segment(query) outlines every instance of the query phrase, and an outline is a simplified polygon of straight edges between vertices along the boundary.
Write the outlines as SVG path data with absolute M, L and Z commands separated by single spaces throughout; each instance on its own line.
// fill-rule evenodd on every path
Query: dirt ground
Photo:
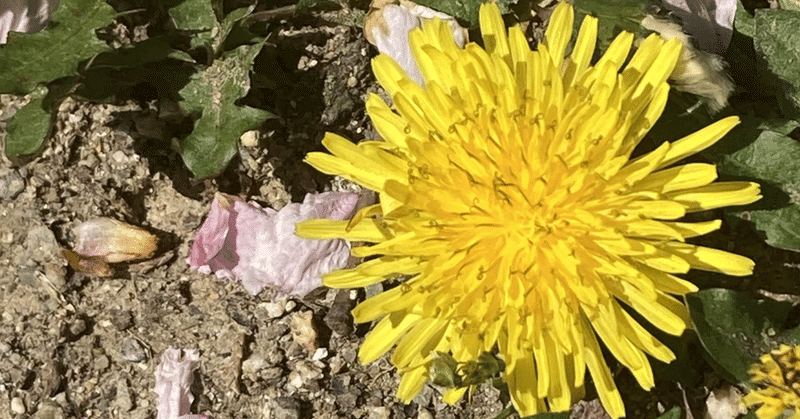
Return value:
M 273 46 L 262 55 L 280 78 L 273 95 L 254 99 L 269 104 L 277 116 L 258 129 L 258 145 L 240 148 L 240 155 L 218 179 L 195 183 L 170 148 L 171 128 L 163 119 L 175 103 L 127 101 L 111 105 L 69 101 L 62 103 L 55 126 L 40 157 L 25 166 L 15 167 L 5 159 L 0 166 L 0 418 L 111 418 L 142 419 L 155 417 L 154 371 L 165 348 L 199 349 L 201 366 L 195 374 L 193 411 L 219 419 L 271 418 L 275 419 L 324 418 L 403 419 L 492 418 L 503 409 L 498 391 L 485 384 L 471 398 L 451 407 L 440 401 L 441 390 L 430 385 L 408 406 L 394 398 L 399 377 L 386 358 L 366 366 L 359 365 L 356 354 L 370 325 L 353 325 L 348 311 L 366 296 L 364 290 L 317 290 L 304 298 L 276 299 L 267 291 L 252 297 L 237 283 L 194 272 L 185 262 L 192 240 L 218 190 L 277 208 L 303 199 L 304 193 L 349 187 L 341 180 L 323 176 L 301 161 L 306 152 L 319 149 L 322 136 L 327 130 L 358 140 L 375 137 L 364 111 L 365 94 L 378 89 L 368 64 L 374 52 L 357 28 L 333 24 L 283 22 Z M 160 237 L 159 251 L 154 260 L 122 266 L 112 278 L 89 278 L 68 268 L 59 251 L 74 244 L 73 227 L 98 215 L 112 217 L 147 229 Z M 689 405 L 699 413 L 710 390 L 722 385 L 710 370 L 695 388 L 685 389 L 674 383 L 660 383 L 655 394 L 639 390 L 628 373 L 617 367 L 615 372 L 631 417 L 653 418 L 672 406 Z M 778 284 L 790 283 L 800 262 L 794 253 L 775 250 L 763 245 L 745 223 L 708 239 L 757 260 L 764 277 Z M 298 345 L 292 335 L 309 313 L 318 338 L 313 346 Z M 6 123 L 26 98 L 0 95 L 0 140 Z M 604 415 L 590 389 L 586 401 L 573 408 L 573 418 L 600 418 Z M 781 293 L 799 293 L 795 286 L 761 287 Z M 750 288 L 755 285 L 738 283 L 735 287 Z

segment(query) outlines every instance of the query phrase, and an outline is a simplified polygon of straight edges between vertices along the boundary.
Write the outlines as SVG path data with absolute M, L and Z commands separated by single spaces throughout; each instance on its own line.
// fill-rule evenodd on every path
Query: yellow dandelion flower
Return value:
M 759 363 L 753 365 L 750 369 L 751 379 L 759 388 L 748 393 L 742 400 L 746 406 L 750 408 L 760 405 L 756 412 L 758 419 L 773 419 L 783 415 L 786 410 L 793 410 L 794 412 L 790 419 L 800 419 L 800 346 L 781 345 L 778 349 L 762 356 Z
M 720 220 L 695 223 L 675 221 L 689 212 L 750 203 L 759 198 L 759 185 L 747 182 L 718 182 L 714 165 L 697 163 L 674 167 L 670 165 L 715 143 L 739 122 L 733 116 L 632 160 L 631 153 L 662 112 L 668 97 L 667 79 L 679 56 L 681 44 L 653 35 L 644 40 L 628 62 L 634 35 L 620 33 L 600 60 L 591 66 L 597 31 L 597 19 L 586 17 L 571 55 L 564 58 L 575 15 L 569 3 L 557 5 L 538 51 L 531 50 L 518 26 L 506 30 L 497 5 L 488 2 L 479 11 L 485 49 L 473 43 L 458 48 L 447 25 L 435 20 L 409 34 L 412 51 L 424 78 L 424 88 L 413 81 L 385 54 L 372 60 L 377 79 L 393 98 L 394 110 L 373 94 L 366 107 L 383 141 L 352 142 L 331 133 L 322 142 L 332 154 L 310 153 L 305 160 L 324 173 L 340 175 L 380 193 L 380 203 L 364 209 L 349 221 L 314 220 L 298 224 L 297 235 L 312 238 L 343 238 L 369 244 L 351 249 L 354 256 L 372 257 L 355 268 L 330 273 L 322 279 L 330 287 L 362 287 L 400 274 L 407 277 L 401 285 L 364 301 L 352 311 L 356 322 L 378 321 L 360 348 L 360 362 L 373 362 L 394 347 L 391 361 L 402 375 L 397 397 L 409 402 L 424 386 L 437 353 L 447 353 L 460 363 L 467 363 L 496 348 L 505 364 L 503 376 L 520 415 L 568 410 L 584 384 L 587 367 L 605 408 L 614 417 L 624 416 L 624 407 L 601 350 L 600 342 L 649 390 L 655 383 L 646 354 L 667 363 L 674 354 L 648 333 L 628 312 L 633 309 L 658 328 L 679 336 L 691 321 L 679 296 L 696 290 L 696 286 L 675 276 L 694 268 L 741 276 L 751 274 L 754 263 L 745 257 L 686 243 L 685 239 L 717 230 Z M 455 403 L 467 389 L 448 390 L 444 400 Z

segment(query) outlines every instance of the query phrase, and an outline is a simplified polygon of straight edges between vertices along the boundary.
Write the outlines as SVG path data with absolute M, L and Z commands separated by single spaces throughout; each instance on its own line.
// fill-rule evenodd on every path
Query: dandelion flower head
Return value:
M 447 25 L 435 19 L 409 34 L 412 51 L 424 78 L 424 87 L 414 82 L 390 57 L 382 54 L 373 59 L 374 74 L 393 99 L 393 109 L 375 94 L 367 100 L 367 110 L 382 140 L 355 144 L 330 132 L 322 142 L 332 154 L 311 152 L 305 160 L 324 173 L 340 175 L 379 193 L 380 203 L 362 210 L 350 221 L 311 220 L 297 225 L 297 235 L 314 238 L 343 238 L 368 244 L 351 249 L 355 256 L 370 258 L 355 268 L 329 273 L 322 281 L 331 287 L 361 287 L 402 275 L 402 284 L 360 303 L 352 312 L 357 322 L 378 321 L 359 350 L 362 363 L 374 361 L 395 347 L 390 359 L 402 375 L 397 397 L 408 402 L 423 388 L 438 352 L 448 353 L 461 364 L 478 360 L 482 353 L 496 350 L 505 362 L 503 376 L 520 416 L 549 411 L 566 411 L 581 393 L 588 368 L 604 408 L 614 417 L 624 416 L 624 406 L 601 350 L 601 343 L 647 390 L 655 384 L 647 355 L 668 363 L 675 356 L 630 315 L 631 310 L 667 333 L 679 336 L 691 321 L 679 296 L 697 290 L 694 285 L 676 276 L 695 268 L 740 276 L 752 273 L 753 262 L 745 257 L 688 243 L 684 240 L 718 229 L 720 220 L 693 223 L 677 221 L 686 213 L 753 202 L 759 198 L 759 185 L 747 182 L 716 182 L 716 167 L 700 162 L 673 167 L 674 163 L 713 144 L 739 122 L 737 117 L 728 117 L 686 137 L 635 158 L 630 155 L 665 108 L 669 87 L 666 81 L 680 54 L 680 44 L 651 34 L 631 56 L 633 34 L 622 32 L 593 66 L 598 20 L 586 16 L 570 56 L 565 57 L 575 15 L 567 2 L 556 6 L 542 43 L 532 52 L 520 27 L 505 28 L 497 5 L 488 2 L 479 9 L 484 48 L 474 43 L 458 48 Z M 468 389 L 455 387 L 444 394 L 445 401 L 456 402 Z
M 791 419 L 800 419 L 800 346 L 781 345 L 780 347 L 762 356 L 759 362 L 750 367 L 751 381 L 759 387 L 747 394 L 742 400 L 748 407 L 761 406 L 756 410 L 756 414 L 759 419 L 772 419 L 782 416 L 786 410 L 794 410 Z

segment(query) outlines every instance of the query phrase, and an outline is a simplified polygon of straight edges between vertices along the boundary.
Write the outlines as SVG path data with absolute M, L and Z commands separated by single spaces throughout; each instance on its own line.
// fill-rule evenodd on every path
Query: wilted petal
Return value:
M 110 263 L 114 263 L 148 258 L 153 256 L 157 249 L 157 237 L 142 229 L 110 218 L 100 217 L 83 222 L 75 228 L 76 243 L 73 250 L 80 255 L 88 257 L 99 257 Z
M 301 239 L 294 234 L 295 222 L 320 218 L 342 220 L 351 217 L 358 207 L 360 197 L 357 193 L 341 192 L 328 192 L 320 194 L 308 194 L 302 204 L 294 203 L 288 205 L 279 211 L 218 194 L 208 218 L 196 237 L 188 262 L 190 266 L 205 273 L 214 272 L 217 276 L 241 281 L 246 290 L 255 295 L 269 285 L 284 294 L 303 295 L 322 285 L 320 277 L 329 271 L 347 266 L 350 260 L 349 245 L 343 240 L 315 240 Z M 219 201 L 226 200 L 233 205 L 226 205 Z
M 6 43 L 9 31 L 33 33 L 40 31 L 46 27 L 51 15 L 54 13 L 58 6 L 58 0 L 3 0 L 0 4 L 0 44 Z
M 189 415 L 191 403 L 194 398 L 190 391 L 193 371 L 199 366 L 199 353 L 195 350 L 184 350 L 185 356 L 181 357 L 181 350 L 168 347 L 162 356 L 162 360 L 155 372 L 156 378 L 155 391 L 158 397 L 157 412 L 157 419 L 178 419 L 184 415 Z M 197 415 L 190 415 L 186 419 L 194 417 L 198 419 L 205 416 Z
M 712 114 L 718 112 L 727 106 L 728 100 L 735 87 L 725 71 L 725 64 L 720 56 L 710 52 L 696 49 L 690 37 L 682 29 L 680 25 L 668 19 L 660 19 L 647 15 L 640 24 L 645 28 L 659 33 L 666 40 L 677 39 L 683 45 L 677 65 L 670 76 L 670 80 L 676 89 L 694 94 L 703 97 Z
M 380 52 L 389 55 L 409 76 L 413 80 L 419 84 L 424 86 L 424 80 L 411 51 L 409 40 L 409 32 L 413 29 L 419 27 L 424 21 L 436 18 L 448 22 L 453 33 L 455 42 L 462 48 L 467 41 L 467 31 L 459 25 L 453 17 L 407 0 L 402 0 L 399 5 L 384 1 L 373 1 L 372 10 L 365 19 L 365 35 L 370 43 L 376 46 Z
M 231 214 L 231 207 L 237 198 L 222 194 L 217 193 L 214 200 L 210 211 L 205 221 L 196 235 L 194 243 L 192 247 L 190 256 L 191 264 L 200 266 L 209 264 L 214 257 L 218 255 L 222 251 L 229 228 L 229 222 Z

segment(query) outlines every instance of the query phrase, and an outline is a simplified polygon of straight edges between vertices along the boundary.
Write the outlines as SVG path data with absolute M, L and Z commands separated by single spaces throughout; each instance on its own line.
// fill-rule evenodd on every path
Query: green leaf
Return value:
M 157 36 L 111 51 L 101 53 L 93 59 L 79 80 L 79 84 L 75 91 L 77 95 L 92 101 L 105 101 L 124 100 L 130 97 L 131 93 L 138 90 L 140 94 L 150 89 L 140 89 L 144 84 L 154 87 L 158 98 L 169 98 L 176 101 L 178 91 L 185 86 L 196 67 L 194 60 L 186 52 L 178 50 L 175 46 L 182 42 L 184 37 L 172 33 Z
M 737 0 L 737 8 L 734 17 L 734 28 L 742 34 L 752 38 L 754 36 L 755 28 L 755 24 L 753 16 L 748 13 L 742 3 L 741 0 Z
M 720 374 L 729 381 L 737 383 L 749 380 L 748 368 L 763 354 L 767 352 L 775 346 L 775 337 L 783 328 L 792 304 L 767 299 L 757 300 L 746 294 L 725 289 L 707 289 L 685 296 L 691 317 L 700 340 L 710 356 L 716 363 Z
M 421 0 L 416 3 L 446 14 L 455 17 L 458 21 L 467 22 L 470 28 L 478 26 L 480 5 L 486 0 Z M 515 2 L 513 0 L 498 0 L 497 3 L 502 13 L 507 13 L 509 5 Z
M 749 219 L 755 224 L 756 228 L 765 233 L 767 243 L 777 248 L 800 251 L 800 179 L 797 175 L 800 171 L 800 143 L 779 132 L 764 129 L 769 128 L 786 133 L 790 132 L 798 126 L 797 122 L 768 123 L 752 119 L 745 119 L 740 126 L 735 128 L 726 138 L 705 153 L 708 157 L 717 162 L 720 173 L 730 176 L 754 180 L 761 184 L 763 199 L 747 207 L 745 212 L 738 212 L 742 217 Z
M 252 6 L 237 9 L 228 14 L 218 26 L 219 33 L 214 40 L 214 51 L 219 52 L 236 24 L 247 18 L 252 13 L 255 8 L 255 2 Z
M 800 106 L 800 51 L 797 47 L 800 43 L 800 33 L 797 29 L 800 25 L 800 11 L 788 10 L 778 10 L 758 9 L 755 15 L 754 42 L 756 50 L 760 52 L 769 70 L 783 82 L 778 88 L 792 104 L 796 111 Z
M 110 48 L 95 36 L 95 29 L 107 26 L 117 14 L 105 1 L 89 0 L 62 0 L 52 19 L 48 29 L 34 34 L 11 33 L 7 45 L 0 45 L 0 93 L 26 94 L 32 91 L 36 85 L 63 77 L 78 74 L 78 63 Z
M 608 1 L 586 0 L 575 0 L 573 4 L 576 10 L 575 29 L 576 34 L 585 16 L 590 15 L 599 18 L 598 27 L 598 43 L 603 51 L 619 33 L 624 30 L 635 34 L 641 32 L 640 24 L 645 15 L 648 0 L 626 0 Z
M 17 111 L 7 126 L 5 154 L 8 158 L 16 163 L 22 157 L 32 155 L 40 150 L 50 128 L 51 115 L 43 107 L 43 101 L 48 91 L 46 87 L 40 85 L 30 94 L 31 98 L 27 104 Z
M 135 67 L 150 63 L 164 60 L 170 58 L 191 63 L 195 62 L 188 54 L 173 47 L 173 46 L 181 41 L 181 37 L 174 34 L 167 34 L 152 37 L 115 50 L 101 53 L 91 62 L 91 66 L 87 70 L 106 67 L 116 69 L 130 67 Z
M 170 8 L 169 13 L 177 29 L 192 32 L 191 43 L 192 48 L 203 45 L 211 46 L 213 40 L 216 35 L 213 30 L 218 26 L 216 15 L 212 4 L 212 0 L 184 0 L 179 4 Z
M 660 416 L 656 419 L 681 419 L 681 416 L 682 412 L 680 408 L 676 406 L 671 409 Z
M 262 44 L 239 47 L 223 55 L 221 59 L 215 60 L 212 66 L 202 72 L 195 74 L 189 83 L 179 92 L 182 97 L 181 105 L 187 112 L 198 112 L 202 114 L 195 124 L 193 132 L 180 142 L 182 157 L 188 168 L 200 179 L 214 176 L 221 172 L 237 151 L 237 142 L 243 133 L 255 127 L 272 115 L 266 111 L 245 106 L 237 106 L 235 102 L 246 94 L 250 86 L 249 73 L 253 65 L 253 61 L 263 46 Z

